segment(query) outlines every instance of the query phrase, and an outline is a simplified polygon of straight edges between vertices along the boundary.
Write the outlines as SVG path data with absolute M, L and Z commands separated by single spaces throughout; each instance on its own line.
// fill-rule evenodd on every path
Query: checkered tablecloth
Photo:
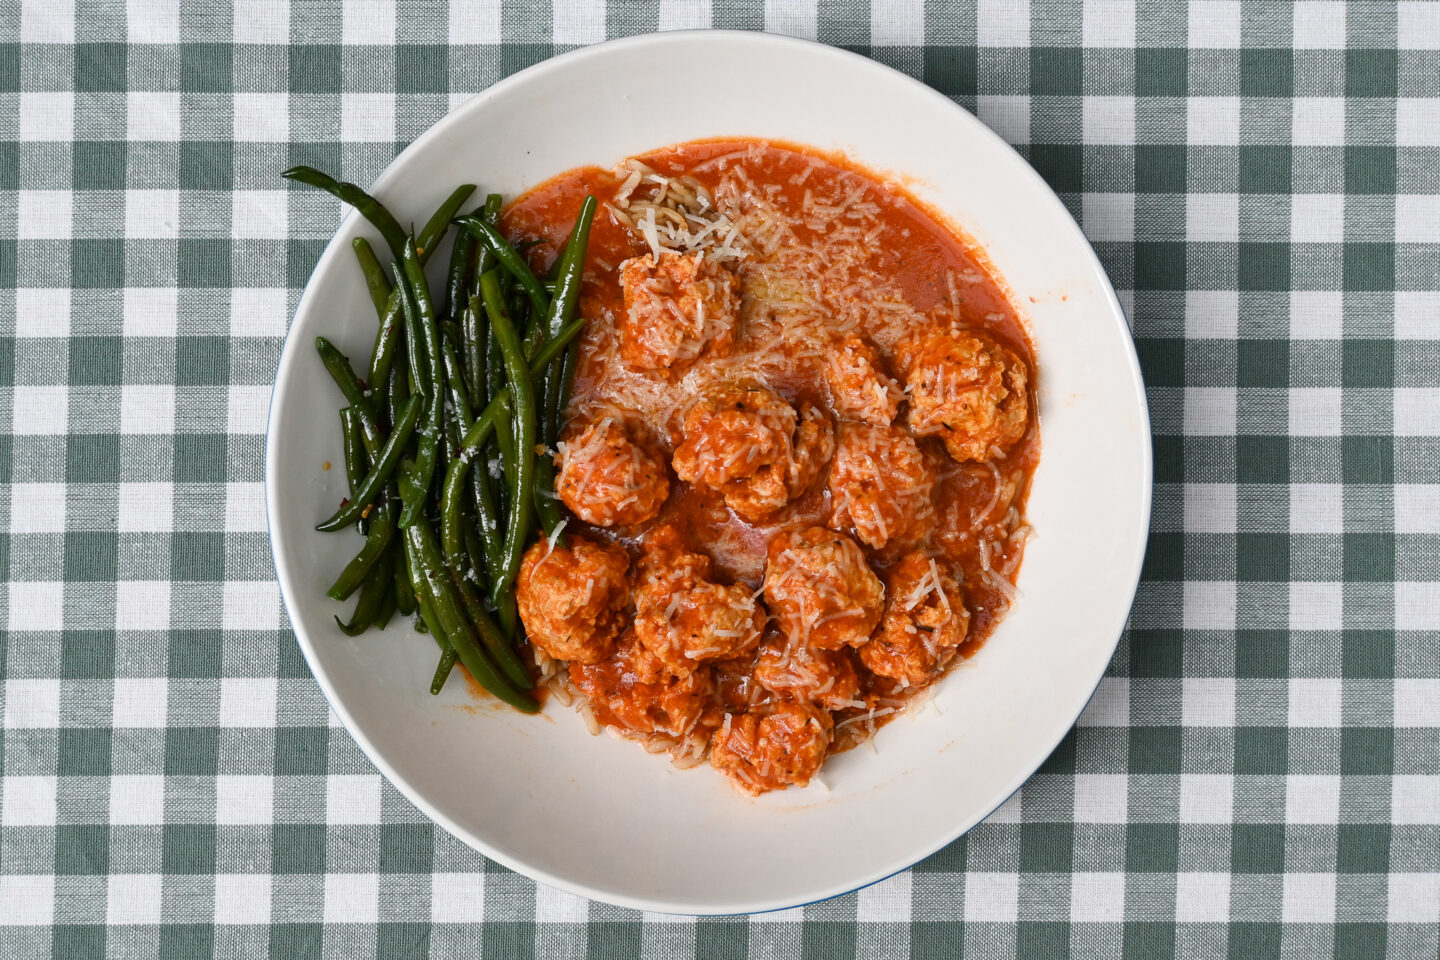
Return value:
M 657 0 L 603 4 L 142 0 L 0 0 L 0 569 L 4 570 L 0 763 L 0 957 L 488 957 L 1062 957 L 1436 957 L 1440 934 L 1440 2 L 853 1 Z M 329 712 L 295 646 L 274 581 L 262 503 L 262 451 L 269 390 L 290 312 L 341 211 L 322 196 L 286 189 L 277 172 L 305 161 L 365 183 L 448 109 L 504 75 L 572 47 L 645 30 L 713 26 L 789 32 L 855 48 L 926 81 L 1003 134 L 1044 174 L 1092 238 L 1132 318 L 1154 420 L 1157 489 L 1149 555 L 1130 627 L 1093 705 L 1036 777 L 985 824 L 915 869 L 854 895 L 785 913 L 719 920 L 644 916 L 548 890 L 492 864 L 433 826 L 378 775 Z

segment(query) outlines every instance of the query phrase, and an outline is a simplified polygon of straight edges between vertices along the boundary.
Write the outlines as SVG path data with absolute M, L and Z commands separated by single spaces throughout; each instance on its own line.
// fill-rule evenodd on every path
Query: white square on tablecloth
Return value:
M 40 875 L 0 874 L 0 926 L 49 926 L 53 921 L 55 876 L 50 874 Z
M 1030 5 L 1028 0 L 978 0 L 976 12 L 976 45 L 983 47 L 1024 47 L 1030 44 Z
M 1388 875 L 1387 920 L 1391 923 L 1409 923 L 1432 924 L 1440 923 L 1440 872 L 1420 873 L 1397 873 Z
M 1230 911 L 1230 874 L 1216 872 L 1182 872 L 1176 876 L 1176 920 L 1180 922 L 1228 922 Z
M 381 819 L 381 778 L 374 774 L 358 775 L 332 775 L 326 777 L 326 824 L 378 824 Z
M 168 677 L 118 677 L 113 681 L 112 726 L 119 728 L 165 728 L 168 716 Z
M 173 528 L 173 484 L 169 482 L 151 483 L 136 483 L 126 482 L 118 485 L 117 528 L 119 532 L 170 532 Z
M 125 435 L 165 435 L 173 433 L 175 412 L 175 386 L 168 384 L 126 384 L 121 387 L 120 422 L 120 434 Z
M 863 888 L 856 893 L 856 921 L 861 922 L 904 922 L 910 917 L 912 900 L 912 875 L 909 870 Z
M 68 432 L 68 387 L 61 385 L 17 385 L 12 388 L 12 410 L 11 433 L 17 435 L 60 435 Z
M 1290 775 L 1286 777 L 1285 818 L 1287 823 L 1330 825 L 1339 823 L 1341 778 L 1335 775 Z
M 23 287 L 15 289 L 15 338 L 55 338 L 68 337 L 70 332 L 71 292 L 68 287 L 40 288 L 32 287 Z
M 4 684 L 5 696 L 4 729 L 54 729 L 59 726 L 60 710 L 60 680 L 53 678 L 7 678 Z
M 1085 96 L 1082 101 L 1082 137 L 1085 144 L 1129 146 L 1135 144 L 1135 98 L 1128 96 Z
M 437 873 L 431 874 L 430 918 L 432 923 L 481 923 L 484 919 L 484 874 L 479 872 L 471 873 Z
M 1297 97 L 1292 101 L 1291 138 L 1292 146 L 1342 146 L 1345 141 L 1345 100 L 1340 97 Z
M 215 821 L 218 825 L 243 825 L 266 824 L 272 822 L 274 778 L 267 775 L 217 775 L 215 787 L 216 805 Z
M 1440 716 L 1440 678 L 1401 678 L 1394 681 L 1394 697 L 1393 704 L 1394 726 L 1404 728 L 1426 728 L 1435 726 L 1436 718 Z
M 68 190 L 21 190 L 16 192 L 16 237 L 21 240 L 34 239 L 54 239 L 69 240 L 73 235 L 73 193 Z
M 1291 534 L 1332 534 L 1344 532 L 1344 488 L 1341 483 L 1327 484 L 1291 484 L 1290 489 L 1289 525 Z
M 1398 243 L 1440 244 L 1440 196 L 1429 195 L 1401 194 L 1396 197 L 1396 215 L 1395 238 Z
M 391 142 L 396 138 L 395 98 L 391 93 L 344 93 L 341 99 L 341 140 L 348 142 Z
M 1289 616 L 1290 628 L 1296 630 L 1337 630 L 1343 626 L 1343 585 L 1335 582 L 1320 582 L 1298 581 L 1289 584 Z
M 1401 49 L 1440 49 L 1440 5 L 1431 0 L 1401 0 L 1397 6 L 1397 25 L 1396 34 L 1397 46 Z
M 106 922 L 109 926 L 132 925 L 154 925 L 160 923 L 162 911 L 162 874 L 114 874 L 109 877 Z
M 1338 243 L 1344 241 L 1344 224 L 1345 198 L 1343 194 L 1296 194 L 1291 199 L 1290 242 L 1295 243 Z
M 288 313 L 287 291 L 283 288 L 253 288 L 237 287 L 230 290 L 230 336 L 235 337 L 253 337 L 264 338 L 285 336 Z
M 59 581 L 26 581 L 9 583 L 8 628 L 11 632 L 28 630 L 43 631 L 61 630 L 63 626 L 64 583 Z
M 1239 301 L 1238 290 L 1190 290 L 1185 293 L 1185 336 L 1190 339 L 1235 339 L 1238 331 Z
M 232 135 L 236 141 L 282 143 L 289 139 L 290 96 L 288 92 L 235 92 L 232 102 Z
M 1340 436 L 1343 432 L 1343 390 L 1339 387 L 1293 387 L 1288 392 L 1289 436 Z
M 873 4 L 870 12 L 871 46 L 922 46 L 925 42 L 925 24 L 926 16 L 924 0 L 890 0 L 884 4 Z
M 1232 581 L 1186 581 L 1183 590 L 1183 625 L 1185 629 L 1212 630 L 1231 630 L 1235 628 L 1236 618 L 1236 584 Z
M 131 44 L 174 44 L 179 42 L 179 0 L 127 0 L 126 8 L 127 42 Z
M 127 337 L 172 337 L 176 335 L 178 308 L 178 291 L 172 287 L 126 287 L 123 294 L 123 334 Z
M 19 12 L 20 38 L 22 43 L 43 44 L 72 44 L 75 39 L 75 0 L 22 0 Z M 14 17 L 13 8 L 9 16 Z
M 1071 880 L 1070 918 L 1072 922 L 1098 922 L 1117 923 L 1125 919 L 1125 873 L 1116 871 L 1098 872 L 1082 872 L 1073 873 Z
M 173 239 L 179 237 L 179 191 L 162 189 L 138 189 L 125 191 L 125 236 L 129 238 L 150 239 Z
M 344 0 L 342 7 L 342 42 L 347 45 L 364 45 L 387 46 L 395 42 L 396 11 L 394 0 Z
M 1082 40 L 1085 48 L 1108 48 L 1129 49 L 1135 46 L 1136 28 L 1135 23 L 1136 17 L 1135 0 L 1084 0 L 1082 12 Z
M 232 193 L 232 236 L 238 238 L 285 239 L 289 237 L 289 195 L 285 189 L 271 190 L 237 190 Z
M 268 923 L 271 919 L 271 895 L 272 877 L 267 874 L 220 874 L 215 877 L 215 907 L 214 922 L 221 925 L 259 925 Z
M 243 482 L 226 484 L 225 529 L 226 533 L 257 532 L 264 533 L 267 529 L 263 484 L 259 482 Z
M 116 585 L 116 627 L 121 630 L 164 630 L 169 628 L 171 620 L 170 604 L 171 592 L 171 582 L 166 581 L 119 581 Z
M 1344 297 L 1340 291 L 1314 291 L 1296 290 L 1290 292 L 1290 338 L 1297 340 L 1317 340 L 1340 339 L 1343 333 Z
M 62 483 L 16 483 L 10 487 L 10 531 L 11 535 L 33 533 L 63 533 L 66 528 L 66 514 L 67 486 Z
M 1183 528 L 1184 532 L 1227 534 L 1234 534 L 1237 529 L 1237 486 L 1230 483 L 1185 483 L 1183 487 Z
M 1400 630 L 1440 630 L 1440 583 L 1433 581 L 1400 581 L 1395 584 L 1395 627 Z
M 1186 239 L 1192 242 L 1210 242 L 1233 243 L 1239 240 L 1239 194 L 1218 193 L 1187 194 L 1186 201 Z
M 1333 0 L 1298 0 L 1293 9 L 1292 32 L 1292 46 L 1297 49 L 1344 49 L 1346 45 L 1346 5 Z
M 1178 818 L 1180 823 L 1230 823 L 1233 812 L 1234 779 L 1231 775 L 1208 774 L 1181 774 L 1180 782 Z
M 1239 142 L 1240 116 L 1240 97 L 1199 96 L 1189 98 L 1187 118 L 1187 142 L 1191 145 L 1209 145 L 1236 146 Z
M 1392 777 L 1391 822 L 1402 825 L 1421 825 L 1440 826 L 1440 774 L 1423 775 L 1403 775 Z
M 324 910 L 323 917 L 325 923 L 348 923 L 375 924 L 379 917 L 378 895 L 379 877 L 374 873 L 332 873 L 326 875 L 324 881 Z
M 1235 679 L 1231 677 L 1185 677 L 1182 682 L 1182 724 L 1188 727 L 1231 727 L 1235 725 L 1235 700 L 1236 694 Z
M 47 142 L 66 142 L 72 140 L 74 135 L 74 94 L 68 91 L 29 91 L 19 93 L 18 124 L 18 136 L 20 141 Z
M 540 923 L 582 923 L 588 920 L 588 901 L 571 893 L 537 882 L 535 889 L 535 922 Z
M 448 38 L 451 45 L 464 45 L 497 44 L 502 41 L 502 5 L 500 0 L 479 0 L 479 2 L 462 4 L 455 3 L 449 4 Z M 706 7 L 707 16 L 704 22 L 685 23 L 684 26 L 709 26 L 708 1 Z M 667 29 L 665 22 L 666 4 L 662 2 L 660 14 L 661 24 L 660 29 Z
M 230 385 L 227 391 L 227 430 L 230 435 L 242 434 L 263 435 L 266 431 L 272 386 L 266 384 Z
M 290 35 L 290 5 L 288 0 L 233 0 L 232 32 L 235 43 L 250 44 L 283 44 L 288 42 Z
M 7 776 L 0 779 L 0 825 L 11 828 L 25 826 L 54 826 L 56 822 L 57 777 L 53 776 Z
M 1289 680 L 1288 726 L 1292 727 L 1337 728 L 1341 727 L 1343 686 L 1340 678 L 1326 677 L 1318 678 L 1296 677 Z
M 178 92 L 153 91 L 128 91 L 127 96 L 127 139 L 131 141 L 157 141 L 174 142 L 181 140 L 180 96 Z
M 1185 387 L 1184 392 L 1184 431 L 1187 436 L 1234 436 L 1236 431 L 1237 391 L 1232 387 Z
M 1419 146 L 1440 146 L 1440 98 L 1426 97 L 1403 97 L 1396 100 L 1396 146 L 1402 147 Z
M 1333 923 L 1336 915 L 1336 875 L 1332 873 L 1295 873 L 1287 872 L 1283 879 L 1282 908 L 1282 921 L 1288 923 Z
M 164 802 L 165 798 L 164 777 L 156 775 L 114 775 L 109 778 L 109 822 L 113 825 L 156 825 L 164 823 Z
M 229 630 L 271 630 L 279 628 L 280 616 L 278 585 L 272 581 L 229 581 L 223 587 L 223 628 Z
M 1074 795 L 1074 816 L 1076 821 L 1082 823 L 1125 823 L 1127 819 L 1129 778 L 1122 774 L 1080 774 L 1075 776 Z
M 277 698 L 278 680 L 273 677 L 225 677 L 220 682 L 220 695 L 218 717 L 218 726 L 225 728 L 269 728 L 275 725 L 277 710 Z
M 990 872 L 975 871 L 964 874 L 964 919 L 968 922 L 1016 923 L 1018 914 L 1018 897 L 1019 877 L 1015 872 Z
M 1241 3 L 1237 0 L 1203 0 L 1203 2 L 1193 2 L 1188 5 L 1188 46 L 1193 49 L 1238 49 L 1241 45 Z

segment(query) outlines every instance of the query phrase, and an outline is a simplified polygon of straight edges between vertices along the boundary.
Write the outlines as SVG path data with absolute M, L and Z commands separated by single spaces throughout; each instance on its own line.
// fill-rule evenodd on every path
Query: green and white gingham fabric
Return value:
M 452 3 L 291 0 L 0 0 L 0 626 L 0 955 L 6 958 L 739 957 L 1426 957 L 1440 956 L 1440 3 L 1090 0 L 848 0 Z M 448 109 L 510 72 L 576 46 L 638 31 L 707 26 L 773 30 L 852 47 L 924 80 L 1003 134 L 1043 173 L 1092 238 L 1132 318 L 1155 424 L 1156 498 L 1149 554 L 1130 626 L 1094 703 L 1037 776 L 984 825 L 911 871 L 853 895 L 780 914 L 713 920 L 640 915 L 542 888 L 485 860 L 430 823 L 380 777 L 333 718 L 299 655 L 274 583 L 262 504 L 262 445 L 270 386 L 290 312 L 341 211 L 324 196 L 286 188 L 278 171 L 303 161 L 365 183 Z

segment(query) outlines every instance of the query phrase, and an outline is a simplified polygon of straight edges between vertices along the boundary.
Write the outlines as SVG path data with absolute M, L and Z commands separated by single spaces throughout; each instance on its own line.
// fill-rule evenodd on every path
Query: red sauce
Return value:
M 826 212 L 807 222 L 805 211 L 835 206 L 819 202 L 848 196 L 865 214 L 854 219 L 874 238 L 857 255 L 857 273 L 881 279 L 886 295 L 908 304 L 905 323 L 862 318 L 855 330 L 890 354 L 896 340 L 928 324 L 954 323 L 979 331 L 1015 353 L 1029 370 L 1029 427 L 1002 457 L 983 463 L 954 461 L 935 438 L 918 441 L 940 474 L 932 498 L 939 521 L 929 544 L 962 583 L 971 625 L 959 659 L 975 654 L 1009 606 L 1008 590 L 985 572 L 981 551 L 990 552 L 990 568 L 1012 585 L 1022 562 L 1025 502 L 1040 446 L 1036 419 L 1034 351 L 1018 313 L 982 251 L 893 183 L 838 158 L 806 148 L 737 140 L 684 143 L 638 158 L 664 176 L 691 175 L 718 196 L 738 168 L 774 206 L 800 218 L 793 226 L 793 244 L 818 244 L 836 222 L 849 229 L 850 220 Z M 618 268 L 623 261 L 650 252 L 645 240 L 606 209 L 623 183 L 612 171 L 591 167 L 574 170 L 538 186 L 517 200 L 505 213 L 502 226 L 512 240 L 541 239 L 529 254 L 534 268 L 547 269 L 566 240 L 583 197 L 593 193 L 602 203 L 592 228 L 581 311 L 588 321 L 572 399 L 570 416 L 583 419 L 586 409 L 606 400 L 617 375 L 616 322 L 625 308 Z M 634 528 L 584 528 L 586 535 L 620 542 L 634 553 L 647 530 L 661 522 L 679 527 L 694 549 L 712 554 L 721 577 L 759 587 L 767 543 L 778 528 L 828 521 L 831 504 L 822 480 L 764 525 L 738 519 L 716 493 L 673 480 L 670 497 L 658 519 Z M 793 367 L 769 372 L 767 384 L 792 402 L 828 403 L 817 364 L 797 357 Z M 868 561 L 881 574 L 899 557 L 866 547 Z M 867 688 L 875 696 L 896 694 L 894 687 L 870 676 Z M 668 437 L 675 427 L 657 419 L 651 425 L 657 436 Z

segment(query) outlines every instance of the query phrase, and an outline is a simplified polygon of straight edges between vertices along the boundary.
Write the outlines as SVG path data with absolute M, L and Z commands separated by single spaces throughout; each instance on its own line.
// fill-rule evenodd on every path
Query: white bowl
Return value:
M 891 174 L 982 244 L 1031 324 L 1039 365 L 1042 453 L 1028 507 L 1035 532 L 1019 576 L 1020 600 L 984 648 L 941 683 L 931 706 L 882 729 L 875 744 L 834 757 L 811 787 L 745 799 L 707 767 L 682 772 L 630 743 L 588 735 L 579 716 L 553 703 L 538 717 L 526 717 L 474 695 L 455 677 L 438 699 L 427 692 L 437 652 L 432 641 L 404 626 L 349 639 L 336 630 L 325 588 L 361 541 L 312 529 L 345 492 L 342 471 L 321 466 L 340 459 L 336 411 L 342 401 L 315 355 L 312 338 L 323 333 L 353 357 L 368 357 L 375 318 L 348 246 L 355 235 L 376 236 L 358 216 L 348 216 L 323 254 L 299 305 L 277 373 L 266 448 L 266 499 L 278 578 L 300 646 L 336 714 L 380 770 L 427 815 L 484 854 L 543 883 L 630 908 L 697 914 L 757 912 L 802 904 L 857 889 L 911 865 L 961 835 L 1010 796 L 1051 752 L 1089 701 L 1113 652 L 1132 601 L 1146 540 L 1151 488 L 1150 438 L 1143 388 L 1125 317 L 1094 253 L 1058 199 L 1022 159 L 971 115 L 920 83 L 867 59 L 825 46 L 752 33 L 698 32 L 636 37 L 589 47 L 538 65 L 491 87 L 446 117 L 397 157 L 373 188 L 403 220 L 421 220 L 455 184 L 468 181 L 511 196 L 577 165 L 603 165 L 670 143 L 728 135 L 784 140 L 841 152 L 872 170 Z

